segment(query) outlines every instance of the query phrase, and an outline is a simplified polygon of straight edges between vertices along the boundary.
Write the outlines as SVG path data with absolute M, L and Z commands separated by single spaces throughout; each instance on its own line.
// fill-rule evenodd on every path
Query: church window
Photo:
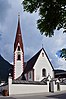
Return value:
M 42 57 L 44 57 L 44 53 L 42 53 Z
M 17 60 L 21 60 L 21 58 L 20 54 L 18 54 L 17 59 Z
M 42 77 L 46 76 L 46 69 L 42 69 Z
M 20 51 L 20 46 L 18 46 L 18 51 Z

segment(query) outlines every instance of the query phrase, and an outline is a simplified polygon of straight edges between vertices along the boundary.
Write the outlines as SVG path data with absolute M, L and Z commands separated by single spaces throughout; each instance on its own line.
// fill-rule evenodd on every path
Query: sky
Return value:
M 29 60 L 30 58 L 42 48 L 42 44 L 54 68 L 59 69 L 65 69 L 66 71 L 66 61 L 63 59 L 58 57 L 56 53 L 58 52 L 56 51 L 63 49 L 61 48 L 66 48 L 66 42 L 65 44 L 66 38 L 66 34 L 64 34 L 62 33 L 62 29 L 59 31 L 56 30 L 54 36 L 50 38 L 49 37 L 45 37 L 45 35 L 41 35 L 39 30 L 37 28 L 37 23 L 36 25 L 38 18 L 39 20 L 39 16 L 38 12 L 36 13 L 31 14 L 23 11 L 22 0 L 0 0 L 0 53 L 8 62 L 13 63 L 13 59 L 14 43 L 16 34 L 18 19 L 18 13 L 20 13 L 20 19 L 21 29 L 22 35 L 24 46 L 25 61 Z

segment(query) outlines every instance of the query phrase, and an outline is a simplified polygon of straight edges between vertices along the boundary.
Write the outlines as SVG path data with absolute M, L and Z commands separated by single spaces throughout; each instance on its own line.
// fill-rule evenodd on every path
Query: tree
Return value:
M 37 27 L 40 31 L 41 34 L 45 34 L 45 36 L 53 37 L 52 36 L 54 35 L 54 31 L 57 30 L 61 30 L 59 29 L 63 28 L 63 33 L 66 32 L 66 0 L 24 0 L 22 4 L 23 4 L 24 11 L 31 12 L 29 13 L 37 12 L 38 10 L 40 18 L 41 19 L 37 20 Z M 65 48 L 63 52 L 63 48 L 61 51 L 61 57 L 64 57 L 65 58 L 63 53 L 65 53 L 66 56 L 66 50 Z
M 66 32 L 66 0 L 25 0 L 23 1 L 23 5 L 24 11 L 26 11 L 32 13 L 35 11 L 35 12 L 39 11 L 40 18 L 41 19 L 37 20 L 37 27 L 40 31 L 41 34 L 43 34 L 43 33 L 47 36 L 52 37 L 50 36 L 54 35 L 54 30 L 57 29 L 58 30 L 62 28 L 65 30 L 62 32 Z
M 65 59 L 66 61 L 66 48 L 64 48 L 59 52 L 61 53 L 60 56 L 61 57 Z

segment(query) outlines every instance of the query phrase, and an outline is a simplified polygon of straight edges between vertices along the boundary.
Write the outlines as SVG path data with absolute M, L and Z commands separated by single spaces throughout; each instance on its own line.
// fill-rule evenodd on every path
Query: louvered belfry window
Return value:
M 21 60 L 21 55 L 19 54 L 18 53 L 17 60 Z
M 20 46 L 18 46 L 18 51 L 20 51 Z

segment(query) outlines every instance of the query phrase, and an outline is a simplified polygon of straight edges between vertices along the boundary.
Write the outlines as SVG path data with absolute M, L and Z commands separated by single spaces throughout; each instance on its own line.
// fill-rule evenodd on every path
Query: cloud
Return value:
M 25 60 L 25 61 L 29 60 L 35 53 L 34 49 L 30 47 L 27 47 L 24 49 L 25 53 L 25 58 L 24 56 Z
M 1 48 L 1 53 L 3 57 L 7 60 L 7 58 L 9 62 L 12 62 L 13 60 L 13 54 L 12 45 L 8 44 L 6 44 L 2 47 Z
M 11 6 L 8 1 L 9 0 L 4 1 L 6 0 L 0 0 L 0 24 L 4 24 L 2 23 L 4 22 L 9 9 Z
M 62 69 L 66 70 L 66 63 L 65 59 L 61 58 L 57 58 L 58 69 Z
M 0 41 L 2 36 L 0 32 Z
M 57 51 L 63 48 L 66 48 L 66 35 L 62 33 L 62 30 L 58 31 L 55 31 L 55 35 L 52 38 L 46 37 L 45 36 L 40 34 L 39 30 L 37 28 L 36 22 L 38 18 L 39 18 L 38 13 L 28 14 L 30 13 L 23 12 L 22 6 L 21 3 L 22 0 L 5 0 L 7 1 L 3 0 L 0 0 L 0 23 L 1 21 L 0 26 L 0 31 L 2 31 L 2 38 L 0 42 L 0 53 L 2 53 L 3 57 L 9 61 L 10 62 L 14 61 L 13 60 L 13 50 L 14 46 L 13 48 L 16 33 L 18 18 L 18 12 L 20 12 L 20 18 L 22 34 L 24 45 L 25 61 L 32 57 L 33 55 L 41 49 L 43 43 L 43 46 L 47 53 L 52 63 L 54 68 L 63 68 L 61 69 L 65 68 L 66 70 L 66 62 L 61 60 L 60 58 L 56 56 Z
M 1 41 L 4 33 L 3 32 L 5 28 L 5 21 L 8 14 L 8 12 L 11 7 L 10 3 L 9 5 L 9 0 L 4 1 L 6 0 L 0 0 L 0 41 Z

